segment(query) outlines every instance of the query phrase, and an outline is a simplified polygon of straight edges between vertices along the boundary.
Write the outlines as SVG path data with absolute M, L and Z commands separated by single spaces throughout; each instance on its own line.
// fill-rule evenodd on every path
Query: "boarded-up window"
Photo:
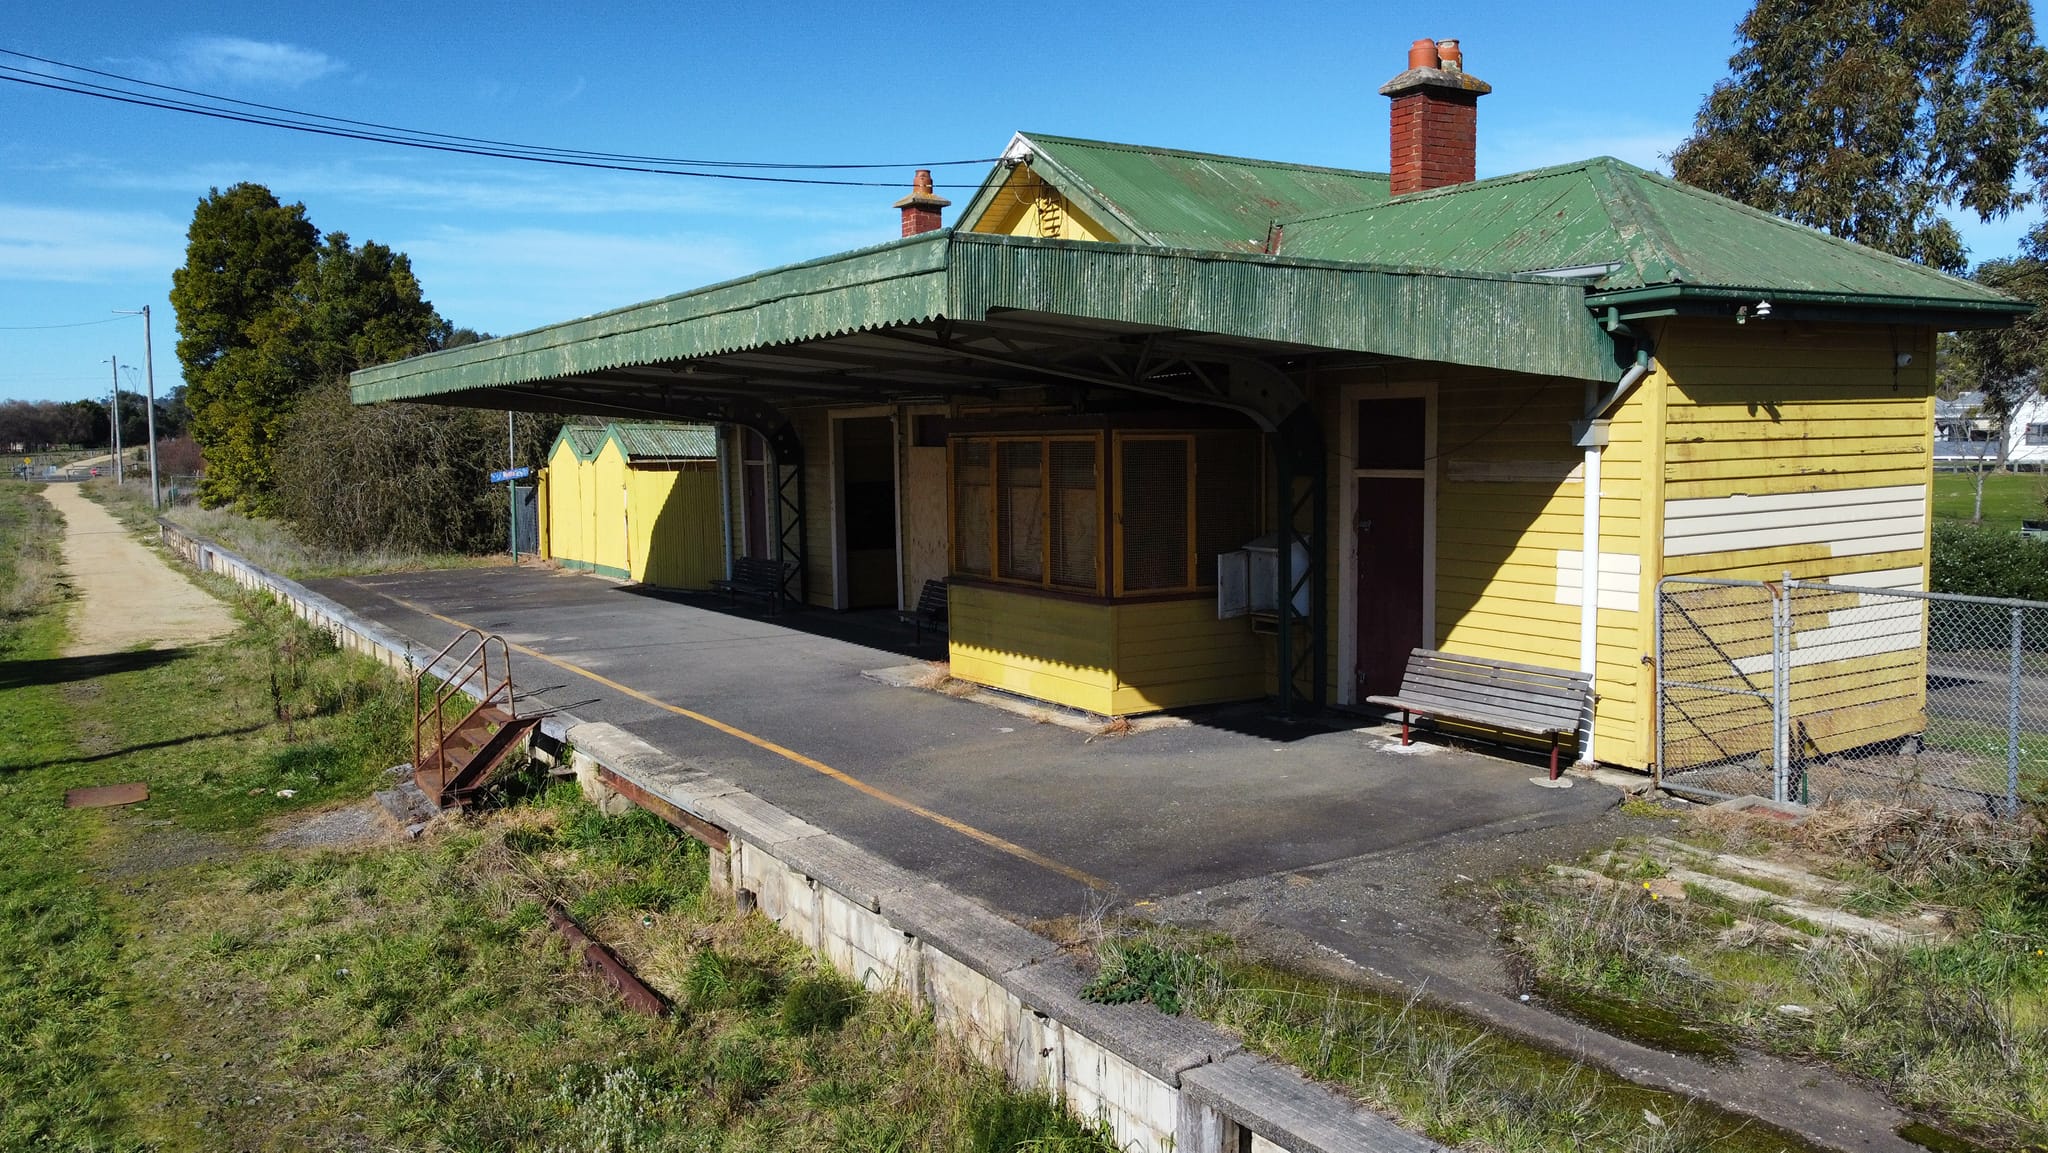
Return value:
M 1170 591 L 1191 588 L 1191 438 L 1186 436 L 1159 437 L 1137 436 L 1119 438 L 1119 490 L 1120 592 Z
M 991 535 L 993 490 L 990 465 L 990 443 L 984 440 L 955 441 L 953 452 L 954 494 L 954 571 L 964 574 L 986 576 L 991 574 L 993 553 Z
M 1050 466 L 1051 584 L 1065 588 L 1093 591 L 1099 589 L 1100 495 L 1098 480 L 1098 443 L 1093 440 L 1059 440 L 1051 442 L 1048 449 Z
M 1208 585 L 1214 582 L 1216 556 L 1237 550 L 1257 536 L 1262 500 L 1261 440 L 1254 432 L 1217 431 L 1196 434 L 1196 568 L 1194 584 Z
M 1013 441 L 997 441 L 997 487 L 998 575 L 1006 579 L 1039 582 L 1044 578 L 1045 565 L 1043 457 L 1046 445 L 1041 440 Z

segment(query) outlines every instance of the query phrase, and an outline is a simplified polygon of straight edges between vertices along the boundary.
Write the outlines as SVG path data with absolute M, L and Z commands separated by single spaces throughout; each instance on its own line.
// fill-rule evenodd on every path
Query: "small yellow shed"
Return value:
M 612 422 L 603 426 L 566 426 L 551 448 L 543 480 L 546 555 L 564 566 L 661 587 L 702 590 L 725 573 L 717 436 L 710 426 Z

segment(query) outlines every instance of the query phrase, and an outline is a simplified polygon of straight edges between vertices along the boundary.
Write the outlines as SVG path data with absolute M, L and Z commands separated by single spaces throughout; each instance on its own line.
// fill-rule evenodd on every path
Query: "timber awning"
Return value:
M 1062 383 L 1127 390 L 1234 408 L 1276 425 L 1300 398 L 1274 366 L 1291 357 L 1331 352 L 1482 367 L 1609 382 L 1621 373 L 1612 344 L 1585 305 L 1585 285 L 1552 279 L 940 231 L 762 273 L 639 305 L 355 372 L 354 402 L 419 401 L 516 410 L 748 421 L 744 409 L 762 404 L 876 403 L 977 394 L 1005 387 Z

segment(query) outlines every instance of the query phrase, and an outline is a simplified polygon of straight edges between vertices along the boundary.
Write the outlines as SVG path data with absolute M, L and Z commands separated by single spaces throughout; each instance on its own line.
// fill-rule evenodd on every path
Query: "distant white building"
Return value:
M 1937 468 L 1968 468 L 1997 465 L 2002 440 L 2007 467 L 2025 470 L 2048 470 L 2048 397 L 2036 392 L 2028 395 L 2003 430 L 1995 417 L 1984 411 L 1984 396 L 1978 392 L 1963 392 L 1952 400 L 1936 399 L 1934 453 Z

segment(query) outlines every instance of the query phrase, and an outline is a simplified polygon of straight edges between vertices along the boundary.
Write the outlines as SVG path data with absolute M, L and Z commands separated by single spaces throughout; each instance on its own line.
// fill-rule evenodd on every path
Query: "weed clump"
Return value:
M 713 948 L 704 948 L 695 955 L 684 978 L 685 996 L 691 1008 L 701 1011 L 722 1010 L 745 1010 L 763 1007 L 773 1002 L 776 991 L 773 975 L 758 964 L 728 955 Z
M 1024 1149 L 1036 1153 L 1110 1153 L 1117 1147 L 1101 1125 L 1086 1125 L 1067 1111 L 1059 1100 L 1045 1093 L 1022 1093 L 1000 1090 L 977 1095 L 969 1099 L 965 1111 L 965 1125 L 972 1153 L 1018 1153 Z
M 798 979 L 786 990 L 780 1006 L 780 1021 L 785 1032 L 795 1035 L 838 1030 L 860 1006 L 865 990 L 861 985 L 835 973 L 820 973 Z

